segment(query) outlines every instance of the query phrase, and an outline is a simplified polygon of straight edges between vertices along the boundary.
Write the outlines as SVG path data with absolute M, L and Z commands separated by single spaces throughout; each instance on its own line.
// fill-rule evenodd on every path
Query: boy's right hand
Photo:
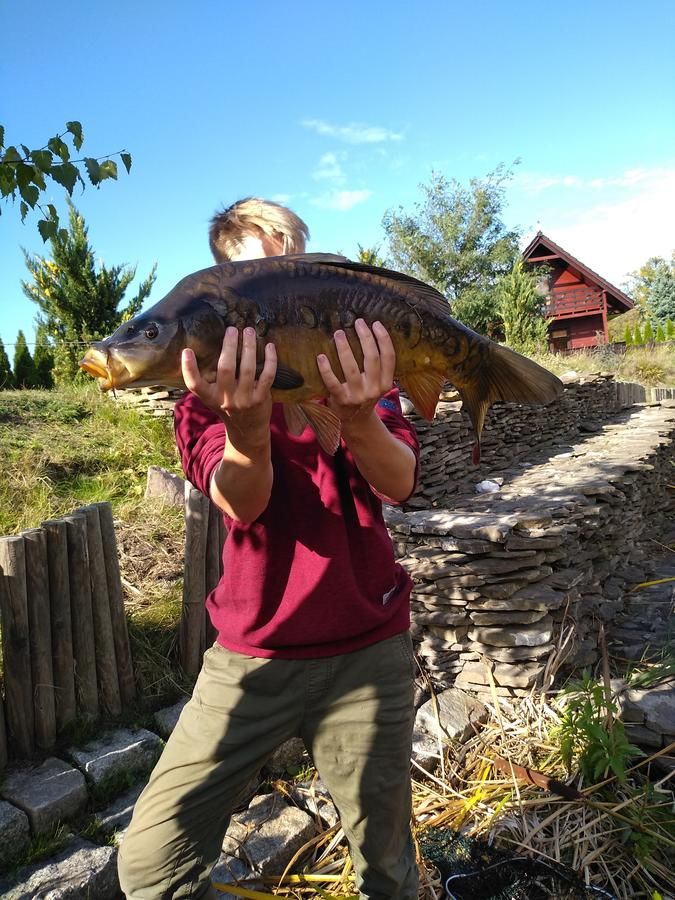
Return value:
M 239 343 L 239 330 L 234 327 L 227 327 L 217 367 L 216 382 L 208 382 L 201 376 L 193 350 L 184 349 L 181 360 L 182 373 L 186 385 L 206 406 L 218 414 L 226 424 L 229 440 L 236 443 L 240 452 L 245 453 L 248 445 L 253 449 L 263 443 L 269 442 L 269 425 L 272 408 L 271 388 L 276 374 L 277 361 L 275 345 L 271 343 L 266 344 L 264 364 L 260 375 L 256 379 L 256 334 L 253 328 L 248 327 L 243 330 L 241 354 L 237 376 L 237 355 Z

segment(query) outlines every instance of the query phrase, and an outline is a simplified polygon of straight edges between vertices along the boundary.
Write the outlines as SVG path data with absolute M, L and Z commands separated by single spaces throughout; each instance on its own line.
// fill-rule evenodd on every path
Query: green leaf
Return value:
M 6 197 L 14 192 L 16 188 L 16 174 L 14 166 L 10 165 L 0 165 L 0 194 L 2 197 Z
M 71 121 L 66 123 L 66 129 L 73 137 L 73 142 L 75 149 L 79 151 L 82 145 L 83 141 L 82 126 L 80 122 L 76 121 Z
M 128 174 L 131 168 L 132 162 L 132 158 L 130 154 L 126 152 L 121 152 L 120 156 L 123 163 Z
M 1 149 L 4 145 L 4 135 L 5 131 L 4 127 L 0 125 L 0 147 Z
M 110 178 L 116 180 L 118 175 L 117 164 L 111 160 L 104 160 L 99 167 L 100 181 Z
M 3 162 L 7 163 L 10 162 L 20 162 L 22 158 L 19 152 L 14 146 L 9 146 L 6 150 L 3 156 Z
M 100 166 L 96 159 L 92 158 L 85 158 L 84 161 L 87 172 L 92 185 L 97 186 L 100 184 L 101 179 Z
M 19 190 L 21 195 L 31 208 L 35 206 L 39 198 L 40 194 L 38 187 L 32 184 L 26 184 L 22 185 L 19 185 Z
M 62 164 L 53 166 L 49 173 L 52 179 L 66 188 L 70 196 L 79 177 L 81 178 L 76 166 L 71 163 L 67 162 Z
M 22 223 L 24 221 L 29 209 L 28 205 L 23 199 L 20 203 L 20 209 Z
M 30 149 L 26 146 L 26 145 L 22 144 L 20 145 L 24 153 L 24 158 L 28 159 L 30 157 L 31 153 Z
M 40 219 L 37 224 L 38 229 L 44 242 L 56 236 L 57 228 L 57 223 L 51 219 Z
M 31 158 L 37 169 L 44 173 L 49 172 L 50 169 L 53 163 L 53 156 L 50 151 L 40 150 L 36 150 L 31 153 Z
M 66 163 L 70 157 L 70 152 L 67 145 L 65 143 L 59 136 L 55 136 L 48 141 L 48 147 L 51 152 L 61 158 Z

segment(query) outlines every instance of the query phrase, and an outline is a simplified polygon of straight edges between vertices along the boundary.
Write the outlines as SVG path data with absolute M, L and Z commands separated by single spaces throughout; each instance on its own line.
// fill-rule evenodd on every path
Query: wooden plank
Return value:
M 99 700 L 102 710 L 111 716 L 118 716 L 121 712 L 121 704 L 114 642 L 108 591 L 105 561 L 98 507 L 92 504 L 83 507 L 78 511 L 85 515 L 87 522 L 87 539 L 91 592 L 92 614 L 94 627 L 96 669 L 98 682 Z
M 6 726 L 6 721 L 4 707 L 4 702 L 0 693 L 0 771 L 6 767 L 8 760 L 8 742 Z
M 222 573 L 222 535 L 221 522 L 223 518 L 222 513 L 214 503 L 210 500 L 209 507 L 207 530 L 207 543 L 205 567 L 205 600 L 208 595 L 219 583 Z M 211 622 L 210 617 L 204 606 L 204 650 L 208 649 L 216 639 L 216 631 Z
M 206 543 L 208 524 L 208 506 L 210 501 L 198 490 L 186 481 L 185 490 L 186 505 L 185 512 L 186 525 L 184 571 L 183 601 L 179 635 L 179 645 L 181 665 L 186 674 L 196 678 L 201 665 L 203 633 L 204 606 L 206 593 Z
M 123 706 L 129 705 L 134 701 L 136 694 L 132 655 L 130 645 L 127 620 L 123 596 L 115 530 L 111 504 L 106 501 L 95 504 L 98 508 L 105 564 L 111 618 L 115 648 L 120 696 Z
M 83 716 L 96 718 L 99 713 L 99 706 L 95 654 L 95 644 L 87 539 L 87 520 L 83 514 L 74 514 L 64 518 L 67 529 L 67 535 L 73 647 L 75 666 L 75 682 L 78 713 Z
M 40 528 L 23 531 L 26 567 L 27 605 L 28 613 L 30 654 L 33 690 L 33 701 L 35 721 L 35 744 L 40 751 L 49 751 L 54 747 L 56 736 L 56 726 L 51 627 L 51 616 L 46 532 Z
M 2 639 L 6 721 L 11 754 L 20 758 L 28 758 L 33 754 L 35 747 L 34 718 L 27 597 L 24 538 L 20 536 L 0 537 L 0 608 Z
M 67 526 L 63 520 L 47 520 L 41 524 L 46 535 L 51 616 L 52 661 L 55 691 L 55 714 L 57 735 L 76 717 L 76 704 L 72 629 L 68 561 Z

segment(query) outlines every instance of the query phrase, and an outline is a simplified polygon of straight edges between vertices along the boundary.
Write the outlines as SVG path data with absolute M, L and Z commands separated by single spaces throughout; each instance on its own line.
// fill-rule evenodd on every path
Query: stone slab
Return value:
M 474 726 L 487 720 L 488 713 L 484 705 L 465 692 L 455 688 L 449 688 L 429 700 L 421 706 L 417 713 L 416 720 L 416 728 L 426 732 L 434 738 L 439 737 L 439 727 L 441 737 L 446 736 L 451 740 L 464 741 L 474 734 Z
M 120 895 L 116 864 L 117 851 L 111 847 L 102 847 L 77 838 L 64 850 L 46 862 L 37 862 L 20 870 L 15 879 L 0 881 L 0 896 L 5 900 L 83 900 L 89 898 L 100 900 L 117 900 Z
M 146 783 L 145 781 L 136 785 L 119 797 L 107 807 L 95 815 L 101 832 L 108 837 L 113 838 L 116 845 L 120 844 L 130 823 L 135 805 Z
M 85 779 L 81 772 L 67 763 L 55 757 L 50 757 L 39 766 L 10 770 L 6 772 L 0 789 L 0 793 L 4 798 L 23 810 L 28 817 L 33 833 L 38 834 L 49 832 L 60 822 L 69 821 L 84 811 L 88 798 Z
M 169 737 L 176 725 L 183 708 L 190 699 L 188 696 L 182 698 L 174 704 L 157 711 L 153 714 L 153 721 L 159 735 L 165 740 Z
M 137 730 L 118 729 L 97 740 L 92 741 L 83 748 L 72 748 L 68 753 L 81 771 L 97 786 L 106 780 L 130 771 L 139 772 L 148 772 L 152 769 L 160 754 L 163 745 L 161 739 L 154 733 L 142 728 Z
M 0 866 L 4 867 L 11 863 L 27 846 L 30 840 L 30 827 L 28 818 L 24 812 L 6 801 L 0 801 Z

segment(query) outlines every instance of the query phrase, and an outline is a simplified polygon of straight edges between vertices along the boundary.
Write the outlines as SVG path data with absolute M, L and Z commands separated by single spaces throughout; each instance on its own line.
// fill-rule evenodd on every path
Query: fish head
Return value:
M 180 362 L 181 352 L 185 345 L 185 330 L 181 320 L 170 320 L 159 315 L 152 309 L 125 322 L 105 340 L 94 342 L 79 363 L 80 367 L 89 374 L 98 379 L 99 387 L 105 391 L 116 388 L 139 387 L 152 385 L 183 386 Z

